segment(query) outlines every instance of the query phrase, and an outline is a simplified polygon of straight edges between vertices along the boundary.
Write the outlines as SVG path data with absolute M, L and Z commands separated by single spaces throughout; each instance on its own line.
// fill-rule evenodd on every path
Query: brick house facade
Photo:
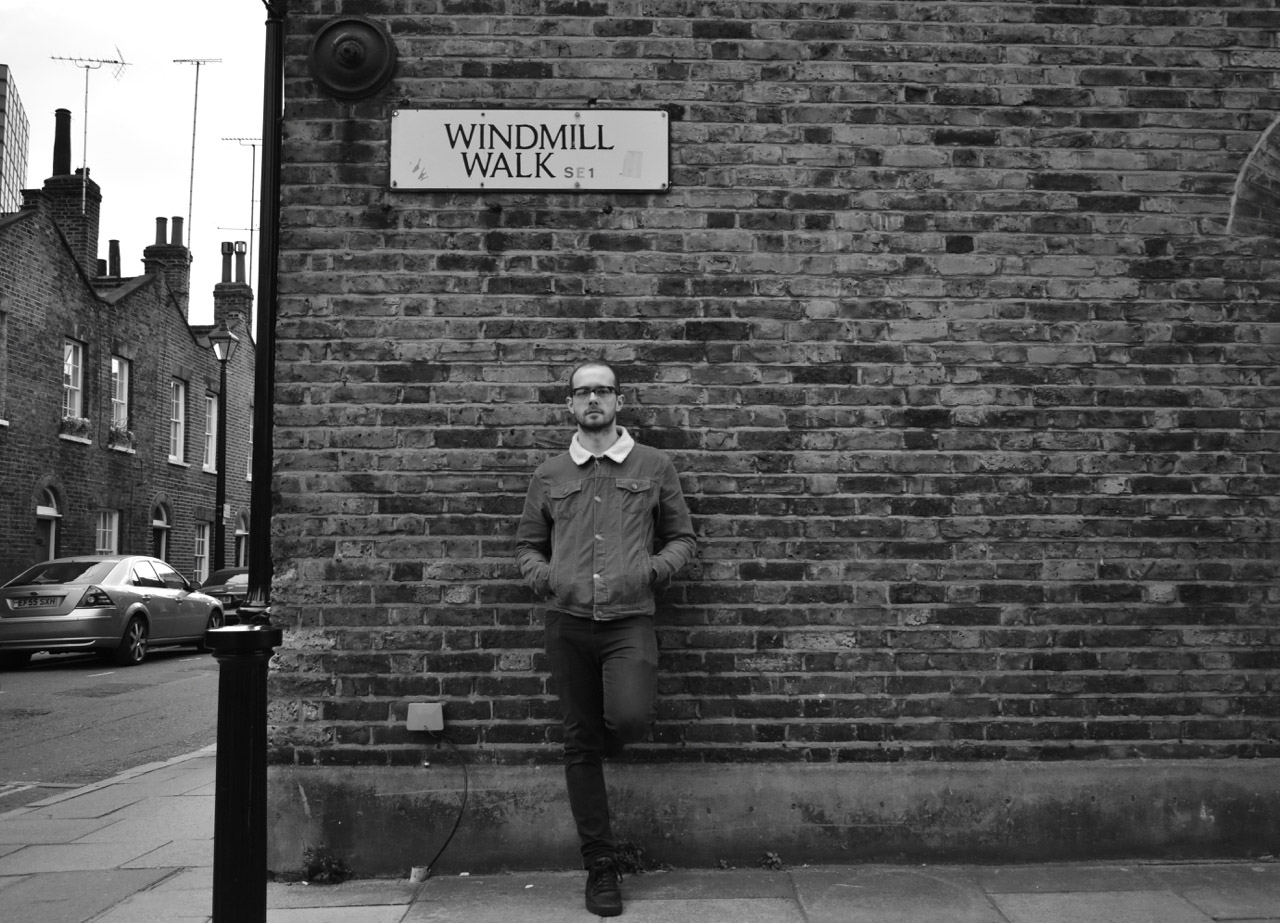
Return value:
M 111 242 L 109 260 L 97 260 L 101 189 L 69 168 L 69 154 L 63 167 L 38 190 L 26 190 L 23 208 L 0 218 L 0 502 L 0 581 L 9 579 L 34 562 L 52 556 L 92 553 L 110 539 L 99 535 L 114 512 L 119 552 L 158 553 L 191 579 L 211 570 L 216 473 L 205 463 L 207 402 L 220 392 L 220 369 L 205 336 L 210 328 L 187 323 L 190 254 L 182 240 L 182 218 L 158 219 L 156 242 L 143 251 L 144 275 L 121 277 L 118 244 Z M 225 528 L 227 565 L 235 563 L 238 547 L 247 541 L 249 424 L 253 393 L 253 344 L 248 330 L 253 293 L 242 277 L 232 282 L 225 271 L 215 294 L 215 324 L 222 319 L 241 341 L 227 368 L 227 500 L 231 515 Z M 186 393 L 181 457 L 170 457 L 174 382 Z M 66 397 L 67 365 L 72 367 L 75 397 Z M 207 530 L 197 548 L 197 528 Z M 68 399 L 79 409 L 68 414 Z
M 622 835 L 671 862 L 749 861 L 767 847 L 788 860 L 1252 854 L 1273 851 L 1280 835 L 1277 510 L 1280 498 L 1280 245 L 1276 240 L 1277 10 L 1254 0 L 1141 4 L 988 2 L 694 3 L 679 1 L 359 3 L 390 36 L 398 57 L 390 84 L 361 99 L 336 99 L 319 87 L 311 44 L 350 4 L 296 0 L 288 12 L 277 383 L 274 613 L 287 638 L 272 675 L 272 867 L 298 865 L 301 843 L 325 844 L 361 872 L 402 873 L 444 837 L 458 804 L 460 776 L 428 736 L 404 729 L 408 701 L 443 701 L 447 733 L 471 768 L 471 802 L 449 860 L 459 868 L 573 864 L 576 851 L 560 787 L 558 710 L 542 658 L 541 609 L 517 578 L 513 534 L 530 472 L 571 435 L 563 404 L 568 367 L 599 355 L 620 366 L 628 403 L 621 422 L 675 458 L 700 538 L 699 559 L 666 594 L 659 614 L 663 681 L 654 737 L 613 770 Z M 659 193 L 406 191 L 388 185 L 392 113 L 400 108 L 662 108 L 670 117 L 671 188 Z

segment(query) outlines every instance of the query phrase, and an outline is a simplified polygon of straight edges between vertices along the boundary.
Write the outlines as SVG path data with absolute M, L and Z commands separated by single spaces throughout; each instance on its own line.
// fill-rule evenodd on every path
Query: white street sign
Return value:
M 669 120 L 664 110 L 606 110 L 592 108 L 564 110 L 455 109 L 419 110 L 400 109 L 391 113 L 390 186 L 398 190 L 665 191 L 669 185 Z

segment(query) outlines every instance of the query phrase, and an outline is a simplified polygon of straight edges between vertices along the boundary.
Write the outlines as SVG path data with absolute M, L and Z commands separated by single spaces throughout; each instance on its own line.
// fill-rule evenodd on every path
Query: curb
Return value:
M 210 744 L 200 749 L 165 760 L 141 765 L 124 771 L 114 776 L 74 789 L 61 792 L 41 800 L 0 814 L 0 820 L 14 816 L 24 814 L 41 807 L 51 806 L 111 785 L 122 783 L 141 775 L 178 764 L 216 752 L 216 744 Z

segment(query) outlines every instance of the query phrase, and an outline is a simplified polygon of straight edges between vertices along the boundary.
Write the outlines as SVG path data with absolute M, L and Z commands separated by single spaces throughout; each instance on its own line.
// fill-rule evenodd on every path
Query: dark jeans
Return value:
M 546 649 L 564 713 L 564 765 L 570 805 L 578 832 L 585 867 L 601 856 L 615 855 L 602 762 L 604 756 L 618 754 L 625 744 L 644 740 L 654 719 L 657 678 L 657 643 L 652 616 L 638 616 L 608 621 L 595 621 L 551 610 L 546 616 Z

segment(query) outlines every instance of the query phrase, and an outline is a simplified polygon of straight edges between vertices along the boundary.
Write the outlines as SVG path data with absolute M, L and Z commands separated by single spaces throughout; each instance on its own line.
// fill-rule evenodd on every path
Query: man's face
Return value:
M 571 383 L 571 393 L 567 400 L 568 407 L 580 429 L 589 433 L 606 431 L 614 426 L 618 409 L 623 403 L 622 397 L 616 390 L 616 380 L 610 369 L 605 367 L 587 366 L 578 370 Z

